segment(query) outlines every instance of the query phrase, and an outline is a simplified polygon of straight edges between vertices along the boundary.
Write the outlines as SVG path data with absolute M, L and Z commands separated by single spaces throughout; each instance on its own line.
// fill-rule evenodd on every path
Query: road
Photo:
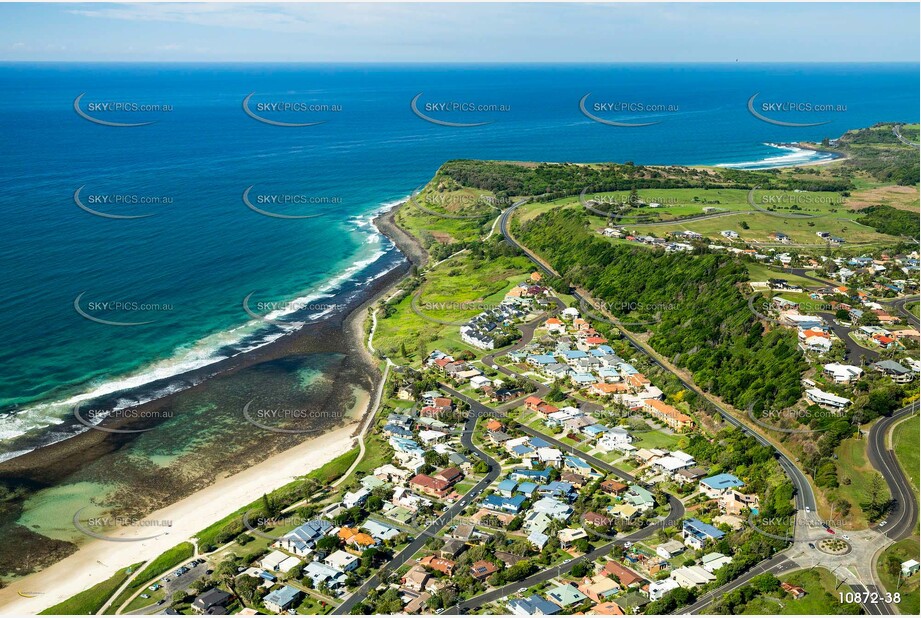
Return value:
M 811 487 L 806 477 L 785 454 L 780 451 L 767 439 L 747 426 L 726 410 L 706 397 L 696 385 L 692 384 L 663 364 L 654 356 L 650 355 L 626 329 L 620 329 L 623 336 L 631 345 L 635 349 L 664 371 L 673 374 L 682 384 L 686 388 L 697 393 L 711 403 L 726 421 L 752 436 L 760 443 L 775 449 L 781 465 L 794 484 L 796 492 L 797 509 L 803 509 L 808 506 L 812 511 L 816 511 L 816 501 Z M 517 207 L 513 206 L 506 210 L 500 218 L 500 231 L 507 242 L 521 251 L 541 270 L 550 276 L 558 277 L 559 275 L 528 249 L 521 245 L 510 233 L 508 229 L 508 223 Z M 594 307 L 594 305 L 577 290 L 573 292 L 573 296 L 578 300 Z
M 880 531 L 894 541 L 913 535 L 917 531 L 919 505 L 914 491 L 897 460 L 893 450 L 886 447 L 886 437 L 894 425 L 918 411 L 917 403 L 899 410 L 875 423 L 870 429 L 867 441 L 867 455 L 872 466 L 881 473 L 889 488 L 893 501 L 892 508 L 886 517 L 887 525 Z
M 499 478 L 501 467 L 495 460 L 475 446 L 472 440 L 473 432 L 478 417 L 478 413 L 472 413 L 468 416 L 461 438 L 461 444 L 489 464 L 489 471 L 463 498 L 450 507 L 381 569 L 392 573 L 423 548 L 430 537 L 436 536 L 445 525 L 462 512 L 467 504 L 474 500 L 490 485 Z M 350 614 L 353 608 L 366 598 L 369 592 L 381 584 L 380 577 L 376 574 L 369 578 L 331 613 L 338 615 Z M 489 415 L 494 415 L 490 409 L 486 408 Z M 472 412 L 478 412 L 478 410 L 471 408 Z
M 899 299 L 892 302 L 892 306 L 906 317 L 909 322 L 917 328 L 921 326 L 921 320 L 906 307 L 906 304 L 912 302 L 918 302 L 920 296 L 913 296 Z
M 902 125 L 894 125 L 893 131 L 899 141 L 904 144 L 915 148 L 919 148 L 919 144 L 911 141 L 903 137 L 900 131 Z
M 684 505 L 674 496 L 668 493 L 670 511 L 668 517 L 627 535 L 619 536 L 616 541 L 609 542 L 580 557 L 561 565 L 552 567 L 522 580 L 474 597 L 445 610 L 444 614 L 455 614 L 496 601 L 513 594 L 522 587 L 526 588 L 559 577 L 564 570 L 568 572 L 574 565 L 581 562 L 592 561 L 605 556 L 617 545 L 622 545 L 626 542 L 635 542 L 649 538 L 661 528 L 673 525 L 683 517 L 685 512 Z M 516 427 L 529 435 L 542 438 L 562 450 L 576 454 L 593 466 L 630 482 L 636 481 L 633 476 L 602 460 L 577 450 L 553 437 L 518 423 Z M 441 387 L 453 396 L 466 402 L 480 416 L 491 415 L 496 417 L 500 413 L 442 383 Z

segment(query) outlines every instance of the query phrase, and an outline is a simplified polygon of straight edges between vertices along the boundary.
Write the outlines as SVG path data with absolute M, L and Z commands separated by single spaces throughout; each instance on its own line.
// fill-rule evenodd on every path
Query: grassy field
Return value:
M 899 564 L 910 559 L 921 560 L 921 549 L 918 537 L 904 539 L 892 545 L 881 553 L 877 567 L 878 574 L 886 590 L 890 593 L 899 593 L 901 597 L 898 607 L 901 614 L 910 615 L 918 615 L 921 610 L 921 594 L 919 594 L 919 574 L 917 573 L 907 579 L 901 578 L 895 567 L 894 562 Z M 893 563 L 892 568 L 888 566 Z
M 449 353 L 468 349 L 479 357 L 485 353 L 461 342 L 459 325 L 443 324 L 433 321 L 463 322 L 489 307 L 498 305 L 507 291 L 526 278 L 531 271 L 529 263 L 524 257 L 504 257 L 490 261 L 488 265 L 466 253 L 457 256 L 429 271 L 418 292 L 416 307 L 423 315 L 418 315 L 412 308 L 413 294 L 408 295 L 393 306 L 394 311 L 388 318 L 379 317 L 375 338 L 375 347 L 398 362 L 420 363 L 434 348 Z
M 700 233 L 712 239 L 720 239 L 720 231 L 735 230 L 740 236 L 740 241 L 777 245 L 769 236 L 773 232 L 782 232 L 788 235 L 793 243 L 824 246 L 824 242 L 815 233 L 819 231 L 826 231 L 845 239 L 848 244 L 865 243 L 890 243 L 893 239 L 855 221 L 861 214 L 850 208 L 841 194 L 828 192 L 805 192 L 755 191 L 753 197 L 757 210 L 748 201 L 748 190 L 691 188 L 687 189 L 653 189 L 637 191 L 640 198 L 648 202 L 658 202 L 660 207 L 639 206 L 628 213 L 633 219 L 625 219 L 623 224 L 626 229 L 637 234 L 651 234 L 662 237 L 668 232 L 688 230 Z M 582 208 L 578 197 L 573 196 L 546 203 L 527 204 L 520 209 L 519 221 L 524 222 L 552 208 Z M 624 192 L 586 194 L 586 199 L 594 199 L 601 202 L 600 209 L 609 208 L 603 202 L 627 200 L 629 196 Z M 734 213 L 726 216 L 694 221 L 682 221 L 681 218 L 705 214 L 704 208 Z M 651 225 L 637 222 L 637 216 L 648 217 L 653 221 L 662 222 L 674 221 L 674 225 Z M 592 215 L 593 224 L 599 226 L 605 222 L 605 217 Z M 814 219 L 796 218 L 807 214 L 819 217 Z M 757 209 L 772 211 L 768 215 Z
M 634 441 L 630 444 L 638 449 L 645 448 L 649 449 L 654 448 L 669 450 L 675 449 L 682 436 L 675 434 L 668 434 L 658 431 L 650 431 L 648 432 L 638 432 L 634 434 Z
M 919 440 L 919 416 L 914 416 L 897 424 L 893 432 L 893 446 L 897 459 L 913 485 L 917 494 L 919 487 L 919 465 L 921 465 L 919 454 L 921 450 L 921 440 Z
M 798 285 L 805 288 L 814 287 L 819 287 L 819 284 L 805 278 L 790 273 L 786 273 L 780 270 L 772 268 L 760 263 L 751 262 L 746 265 L 751 281 L 764 282 L 770 279 L 784 279 L 793 285 Z
M 148 563 L 132 582 L 119 596 L 106 613 L 114 614 L 116 610 L 142 586 L 148 581 L 164 573 L 180 563 L 192 557 L 194 550 L 193 543 L 183 542 L 167 551 Z
M 835 489 L 826 490 L 826 495 L 845 498 L 851 505 L 850 513 L 846 519 L 852 524 L 858 526 L 865 526 L 867 521 L 860 504 L 867 499 L 867 492 L 871 479 L 877 473 L 866 458 L 866 441 L 858 438 L 850 438 L 843 441 L 836 450 L 839 487 Z M 883 493 L 888 495 L 888 490 L 884 485 Z M 840 514 L 836 514 L 834 518 L 840 518 Z
M 796 600 L 782 591 L 758 597 L 746 605 L 743 615 L 759 614 L 802 615 L 828 615 L 843 614 L 843 605 L 839 600 L 839 593 L 850 591 L 850 586 L 842 586 L 835 591 L 836 579 L 827 569 L 818 568 L 793 572 L 781 577 L 781 581 L 800 586 L 808 592 L 803 598 Z
M 56 614 L 69 615 L 81 615 L 94 614 L 99 611 L 104 604 L 134 571 L 142 563 L 138 563 L 115 573 L 112 577 L 80 593 L 61 603 L 40 612 L 41 615 L 52 615 Z

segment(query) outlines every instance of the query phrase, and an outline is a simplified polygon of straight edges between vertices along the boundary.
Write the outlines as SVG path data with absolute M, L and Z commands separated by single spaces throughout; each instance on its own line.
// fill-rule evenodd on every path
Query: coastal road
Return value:
M 899 422 L 918 412 L 918 404 L 914 403 L 895 412 L 891 416 L 882 418 L 870 428 L 867 443 L 867 456 L 872 466 L 881 473 L 888 487 L 893 500 L 892 507 L 886 516 L 887 526 L 877 529 L 894 541 L 917 534 L 919 506 L 915 492 L 896 458 L 894 451 L 886 447 L 886 438 L 891 428 Z
M 919 144 L 911 141 L 901 135 L 901 125 L 894 125 L 893 131 L 899 141 L 904 144 L 915 148 L 919 148 Z
M 473 431 L 481 410 L 471 407 L 471 412 L 466 421 L 464 431 L 461 436 L 461 444 L 489 464 L 489 469 L 485 477 L 477 482 L 475 486 L 424 530 L 408 545 L 381 569 L 392 573 L 423 548 L 426 542 L 462 512 L 466 506 L 474 500 L 490 485 L 497 480 L 501 472 L 501 465 L 476 446 L 472 441 Z M 337 607 L 332 613 L 338 615 L 350 614 L 353 608 L 366 598 L 369 592 L 382 583 L 377 573 L 369 578 Z M 488 417 L 495 414 L 486 408 Z
M 620 329 L 623 335 L 633 348 L 649 358 L 651 362 L 677 378 L 684 387 L 697 393 L 711 404 L 726 421 L 753 437 L 761 444 L 773 448 L 777 454 L 779 462 L 793 483 L 796 491 L 795 502 L 798 509 L 809 507 L 812 511 L 816 511 L 816 501 L 810 484 L 806 477 L 787 456 L 761 434 L 753 430 L 722 407 L 706 397 L 702 391 L 666 366 L 642 347 L 639 342 L 624 329 Z M 550 276 L 556 277 L 560 276 L 553 269 L 515 239 L 508 230 L 509 222 L 516 208 L 514 206 L 504 211 L 500 220 L 500 231 L 508 243 L 521 251 L 542 271 Z M 577 290 L 572 295 L 578 300 L 594 307 L 595 306 Z

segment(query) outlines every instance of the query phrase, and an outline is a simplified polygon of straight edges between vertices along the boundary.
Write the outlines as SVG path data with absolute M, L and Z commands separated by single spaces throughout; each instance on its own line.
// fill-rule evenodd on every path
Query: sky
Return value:
M 0 61 L 241 62 L 381 62 L 404 63 L 570 62 L 579 63 L 668 62 L 897 62 L 919 61 L 919 3 L 692 4 L 688 3 L 450 4 L 369 4 L 199 3 L 167 4 L 75 3 L 71 4 L 0 4 Z

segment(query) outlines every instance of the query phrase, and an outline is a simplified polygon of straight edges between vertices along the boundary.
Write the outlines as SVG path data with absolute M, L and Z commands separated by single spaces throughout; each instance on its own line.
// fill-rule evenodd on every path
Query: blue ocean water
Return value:
M 327 315 L 321 300 L 344 286 L 358 287 L 396 263 L 395 249 L 369 225 L 374 214 L 426 182 L 445 160 L 459 158 L 589 162 L 626 161 L 649 164 L 726 164 L 750 168 L 815 160 L 818 155 L 769 145 L 837 136 L 849 129 L 884 121 L 918 122 L 919 84 L 917 64 L 514 66 L 0 64 L 0 249 L 5 318 L 0 325 L 0 440 L 43 433 L 55 440 L 53 428 L 80 401 L 174 375 L 264 343 L 302 322 Z M 289 315 L 281 328 L 250 317 L 242 305 L 250 293 L 250 308 L 260 314 L 285 315 L 285 307 L 258 304 L 298 300 L 303 311 Z M 756 119 L 746 105 L 755 94 L 759 111 L 780 121 L 826 124 L 788 128 Z M 138 127 L 102 126 L 77 115 L 73 101 L 83 93 L 79 108 L 92 117 L 120 123 L 156 122 Z M 243 99 L 253 92 L 247 109 L 274 122 L 322 124 L 289 128 L 261 122 L 244 113 Z M 584 96 L 586 109 L 605 119 L 651 126 L 616 127 L 594 121 L 579 111 Z M 311 217 L 288 220 L 256 213 L 241 198 L 249 186 L 252 204 L 270 213 Z M 154 216 L 125 220 L 93 216 L 75 203 L 77 189 L 81 204 L 104 214 Z M 98 319 L 146 324 L 118 327 L 94 322 L 75 311 L 76 298 L 80 309 Z M 104 106 L 160 105 L 156 111 L 112 111 Z M 438 121 L 478 126 L 446 126 L 421 119 L 409 105 L 418 94 L 416 110 Z M 0 460 L 16 454 L 0 445 Z M 278 112 L 274 104 L 296 108 Z

